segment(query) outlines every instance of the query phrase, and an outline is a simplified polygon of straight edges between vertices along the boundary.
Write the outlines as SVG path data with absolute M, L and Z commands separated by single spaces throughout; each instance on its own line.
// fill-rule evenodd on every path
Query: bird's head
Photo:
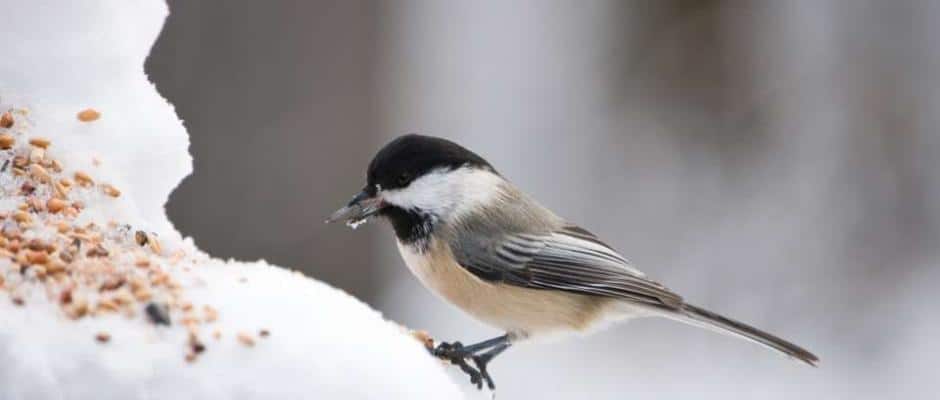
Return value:
M 386 217 L 392 224 L 400 240 L 411 241 L 429 234 L 435 223 L 441 221 L 446 222 L 487 203 L 498 193 L 503 180 L 487 161 L 478 155 L 455 143 L 441 138 L 410 134 L 396 138 L 385 146 L 377 153 L 368 166 L 365 187 L 348 204 L 331 215 L 326 222 L 344 221 L 353 228 L 375 216 Z

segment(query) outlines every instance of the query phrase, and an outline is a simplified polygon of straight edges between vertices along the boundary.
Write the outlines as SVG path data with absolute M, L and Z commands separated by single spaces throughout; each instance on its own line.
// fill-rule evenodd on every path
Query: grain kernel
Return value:
M 54 192 L 56 196 L 63 200 L 68 198 L 68 194 L 70 190 L 71 190 L 69 186 L 64 185 L 61 180 L 60 181 L 56 181 L 53 185 Z
M 100 291 L 111 291 L 116 290 L 125 284 L 126 280 L 122 277 L 111 277 L 107 279 L 103 282 L 99 288 Z
M 60 233 L 65 233 L 69 231 L 70 229 L 70 225 L 63 221 L 61 221 L 57 223 L 57 231 Z
M 75 180 L 80 186 L 87 187 L 92 186 L 94 183 L 93 179 L 86 173 L 81 171 L 77 171 L 74 175 Z
M 69 318 L 74 319 L 79 319 L 83 317 L 88 314 L 89 309 L 87 301 L 83 299 L 73 299 L 72 303 L 66 309 L 66 314 Z
M 19 210 L 15 212 L 13 216 L 15 221 L 21 223 L 27 223 L 31 222 L 32 218 L 28 213 L 22 210 Z
M 145 287 L 140 287 L 140 288 L 133 290 L 133 294 L 134 298 L 141 302 L 148 301 L 151 299 L 152 295 L 149 289 Z
M 101 113 L 96 110 L 92 108 L 88 108 L 79 112 L 76 117 L 83 122 L 89 122 L 94 121 L 100 118 Z
M 31 163 L 40 163 L 44 161 L 45 155 L 45 150 L 41 148 L 35 147 L 30 150 L 28 161 Z
M 12 114 L 8 111 L 0 115 L 0 127 L 5 128 L 9 128 L 13 126 L 14 122 L 12 115 Z
M 15 138 L 12 136 L 8 134 L 0 134 L 0 149 L 5 150 L 11 149 L 15 143 Z
M 45 149 L 52 143 L 49 139 L 42 137 L 34 137 L 29 140 L 29 144 L 40 148 Z
M 42 183 L 51 183 L 51 176 L 45 168 L 38 164 L 32 164 L 29 168 L 30 174 L 34 179 Z
M 43 251 L 27 250 L 26 253 L 26 258 L 29 264 L 45 264 L 49 261 L 47 253 Z
M 203 307 L 204 317 L 206 322 L 215 322 L 218 318 L 218 311 L 216 310 L 212 307 L 208 305 L 204 305 Z
M 106 343 L 110 341 L 111 337 L 111 335 L 105 332 L 100 332 L 95 335 L 95 340 L 100 343 Z
M 128 291 L 125 288 L 116 292 L 114 296 L 114 301 L 119 305 L 126 305 L 130 304 L 134 302 L 134 298 L 132 294 Z
M 120 306 L 112 299 L 105 298 L 98 301 L 96 308 L 103 311 L 114 312 L 119 310 Z
M 159 242 L 155 236 L 151 234 L 148 234 L 148 240 L 149 246 L 151 249 L 155 254 L 162 254 L 162 248 Z
M 46 207 L 50 213 L 57 213 L 63 210 L 63 209 L 69 205 L 64 201 L 58 198 L 53 197 L 49 199 L 46 203 Z
M 120 196 L 121 194 L 120 190 L 119 190 L 112 185 L 110 184 L 103 184 L 102 186 L 101 184 L 102 191 L 107 195 L 115 198 Z
M 253 337 L 247 333 L 243 332 L 239 332 L 236 337 L 239 342 L 248 347 L 252 347 L 255 345 L 255 341 Z
M 48 273 L 53 275 L 62 272 L 66 272 L 65 264 L 57 260 L 53 257 L 48 261 L 46 268 Z

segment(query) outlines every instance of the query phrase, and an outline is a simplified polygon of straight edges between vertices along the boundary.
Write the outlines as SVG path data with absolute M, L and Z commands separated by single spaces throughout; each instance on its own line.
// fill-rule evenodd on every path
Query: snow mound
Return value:
M 173 229 L 162 208 L 171 191 L 191 170 L 187 134 L 171 107 L 145 78 L 142 64 L 167 15 L 166 5 L 156 0 L 80 2 L 36 0 L 5 4 L 3 55 L 0 59 L 0 349 L 0 399 L 260 398 L 460 398 L 460 392 L 443 369 L 410 334 L 349 295 L 297 273 L 263 263 L 226 262 L 207 256 Z

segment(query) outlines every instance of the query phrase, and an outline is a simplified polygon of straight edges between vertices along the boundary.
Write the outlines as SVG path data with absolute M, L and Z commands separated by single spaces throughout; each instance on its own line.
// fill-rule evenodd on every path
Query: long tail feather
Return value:
M 683 304 L 679 313 L 681 321 L 723 333 L 728 333 L 762 345 L 815 367 L 819 360 L 817 356 L 803 348 L 771 334 L 767 333 L 745 324 L 695 306 L 688 304 Z

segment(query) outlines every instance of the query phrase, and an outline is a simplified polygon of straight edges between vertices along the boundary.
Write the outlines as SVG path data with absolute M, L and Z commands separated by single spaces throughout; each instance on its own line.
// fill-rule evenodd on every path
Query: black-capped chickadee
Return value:
M 683 298 L 635 268 L 615 250 L 588 231 L 557 216 L 507 181 L 484 158 L 446 139 L 411 134 L 397 138 L 380 150 L 368 166 L 366 187 L 344 207 L 334 213 L 326 222 L 344 220 L 353 227 L 375 216 L 385 217 L 394 228 L 400 253 L 410 270 L 426 287 L 479 320 L 505 331 L 505 335 L 475 344 L 441 343 L 432 353 L 460 366 L 479 388 L 484 380 L 492 390 L 494 386 L 486 368 L 489 361 L 514 343 L 534 336 L 575 331 L 584 331 L 607 322 L 646 316 L 664 317 L 750 340 L 813 366 L 819 359 L 807 350 L 768 333 L 687 303 Z M 475 369 L 465 360 L 473 360 Z

